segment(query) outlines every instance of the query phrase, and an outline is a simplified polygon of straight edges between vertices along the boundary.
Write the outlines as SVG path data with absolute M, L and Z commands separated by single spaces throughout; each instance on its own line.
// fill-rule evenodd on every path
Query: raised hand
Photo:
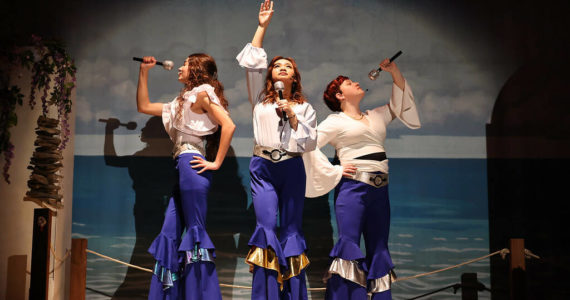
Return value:
M 405 80 L 402 74 L 394 61 L 390 62 L 389 58 L 385 58 L 379 65 L 382 70 L 390 73 L 392 77 L 394 82 L 399 88 L 403 90 L 405 87 Z
M 156 60 L 153 56 L 144 56 L 140 66 L 141 70 L 148 70 L 154 67 L 155 66 L 157 61 Z
M 116 129 L 120 126 L 120 122 L 118 119 L 114 118 L 110 118 L 105 122 L 106 124 L 105 129 L 111 131 L 115 130 Z
M 398 70 L 398 68 L 395 62 L 389 62 L 391 61 L 387 58 L 385 58 L 379 65 L 382 70 L 387 72 L 392 73 Z
M 261 4 L 259 12 L 259 24 L 261 27 L 265 27 L 269 24 L 273 14 L 273 1 L 266 0 Z

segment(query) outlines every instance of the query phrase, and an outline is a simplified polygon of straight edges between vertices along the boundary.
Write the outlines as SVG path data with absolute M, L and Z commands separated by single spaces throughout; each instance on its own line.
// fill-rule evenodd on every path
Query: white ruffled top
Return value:
M 273 103 L 263 104 L 264 94 L 263 95 L 265 81 L 263 73 L 267 68 L 267 55 L 263 48 L 255 47 L 248 43 L 236 58 L 242 68 L 246 68 L 246 75 L 249 100 L 252 105 L 253 113 L 253 127 L 255 144 L 275 148 L 281 148 L 290 152 L 305 152 L 315 149 L 317 136 L 316 129 L 317 124 L 316 117 L 316 113 L 312 107 L 308 102 L 293 105 L 292 108 L 296 115 L 298 123 L 297 130 L 293 130 L 289 124 L 285 122 L 284 126 L 276 112 L 277 104 Z
M 318 135 L 317 150 L 303 154 L 307 177 L 306 192 L 306 197 L 317 197 L 327 193 L 335 187 L 342 177 L 342 165 L 332 165 L 328 159 L 319 149 L 329 143 L 335 148 L 341 164 L 353 164 L 359 171 L 372 172 L 380 171 L 388 174 L 388 159 L 382 161 L 355 159 L 361 156 L 378 152 L 385 152 L 384 145 L 386 137 L 386 128 L 389 123 L 396 118 L 400 119 L 406 126 L 412 129 L 418 129 L 421 125 L 411 89 L 406 81 L 403 91 L 394 83 L 392 87 L 392 95 L 388 104 L 369 110 L 364 113 L 369 125 L 353 119 L 342 112 L 329 115 L 318 127 Z
M 203 84 L 183 94 L 182 114 L 180 120 L 177 120 L 177 110 L 179 106 L 177 98 L 170 102 L 163 105 L 162 115 L 162 119 L 164 126 L 172 141 L 177 145 L 187 142 L 202 145 L 206 135 L 212 134 L 218 129 L 218 125 L 215 121 L 211 119 L 207 113 L 196 113 L 191 110 L 191 105 L 197 101 L 197 95 L 201 92 L 206 92 L 211 102 L 223 107 L 215 92 L 215 88 L 208 84 Z

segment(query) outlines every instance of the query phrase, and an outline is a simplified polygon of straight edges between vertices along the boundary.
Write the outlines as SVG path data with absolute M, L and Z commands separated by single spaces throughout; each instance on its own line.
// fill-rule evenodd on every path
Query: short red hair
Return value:
M 323 94 L 323 98 L 325 103 L 332 111 L 339 112 L 341 111 L 341 104 L 339 100 L 336 96 L 337 93 L 341 93 L 340 87 L 343 82 L 349 78 L 345 76 L 340 75 L 328 84 Z

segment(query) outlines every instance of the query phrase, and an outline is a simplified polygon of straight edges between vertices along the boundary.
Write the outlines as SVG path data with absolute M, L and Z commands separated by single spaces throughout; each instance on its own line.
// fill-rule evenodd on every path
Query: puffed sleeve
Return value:
M 411 89 L 406 80 L 404 90 L 402 90 L 395 84 L 393 84 L 392 89 L 392 95 L 389 104 L 390 111 L 387 110 L 386 109 L 386 113 L 392 113 L 399 119 L 408 127 L 411 129 L 417 129 L 421 127 L 420 121 L 413 94 Z
M 318 131 L 317 143 L 318 147 L 313 151 L 303 153 L 303 158 L 306 174 L 306 191 L 305 196 L 312 198 L 326 194 L 336 186 L 342 177 L 343 168 L 339 165 L 332 165 L 328 159 L 320 149 L 337 136 L 340 130 L 339 126 L 340 122 L 335 122 L 333 117 L 329 116 L 325 121 L 318 126 L 317 133 Z
M 305 152 L 314 150 L 316 148 L 317 138 L 317 129 L 316 112 L 308 102 L 301 105 L 297 105 L 293 107 L 298 123 L 297 130 L 293 130 L 288 124 L 284 129 L 281 142 L 285 149 L 290 152 Z
M 240 66 L 246 69 L 246 76 L 248 91 L 248 98 L 251 104 L 255 105 L 259 99 L 261 91 L 262 93 L 264 86 L 263 70 L 267 69 L 267 55 L 264 49 L 252 46 L 249 42 L 236 57 L 236 58 Z
M 176 99 L 175 99 L 171 102 L 163 104 L 162 115 L 162 120 L 165 130 L 169 135 L 172 140 L 173 136 L 173 131 L 174 129 L 173 124 L 175 117 Z

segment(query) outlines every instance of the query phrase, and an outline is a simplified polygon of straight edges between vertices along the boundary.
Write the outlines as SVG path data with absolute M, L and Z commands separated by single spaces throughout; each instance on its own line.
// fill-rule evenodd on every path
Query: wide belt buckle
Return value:
M 376 187 L 380 187 L 381 186 L 383 182 L 383 178 L 378 174 L 376 175 L 369 178 L 369 179 Z
M 263 150 L 262 152 L 267 155 L 269 156 L 272 161 L 277 161 L 281 160 L 281 158 L 287 154 L 287 152 L 283 150 L 275 149 L 270 152 L 267 150 Z

